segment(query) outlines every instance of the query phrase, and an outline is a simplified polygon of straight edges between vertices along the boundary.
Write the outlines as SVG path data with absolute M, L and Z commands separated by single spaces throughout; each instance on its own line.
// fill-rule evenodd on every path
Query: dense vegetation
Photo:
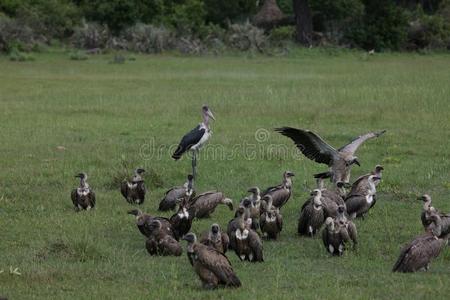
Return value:
M 445 49 L 450 47 L 450 0 L 293 0 L 277 0 L 278 5 L 286 16 L 285 21 L 273 30 L 257 28 L 246 24 L 246 20 L 252 20 L 264 1 L 246 0 L 229 0 L 225 1 L 205 0 L 31 0 L 0 0 L 0 51 L 7 52 L 14 50 L 27 51 L 38 48 L 41 44 L 53 44 L 56 40 L 85 48 L 103 48 L 124 49 L 141 52 L 157 52 L 170 49 L 178 49 L 183 52 L 200 53 L 209 50 L 217 52 L 227 48 L 242 50 L 256 49 L 260 51 L 268 47 L 275 47 L 286 46 L 285 41 L 292 40 L 295 35 L 295 23 L 288 17 L 294 15 L 293 2 L 306 2 L 311 13 L 314 32 L 311 43 L 315 45 L 333 45 L 362 48 L 368 50 L 389 50 Z
M 329 49 L 296 49 L 285 57 L 250 56 L 188 57 L 134 55 L 136 60 L 120 64 L 109 64 L 113 54 L 94 56 L 86 62 L 70 61 L 64 53 L 35 53 L 36 61 L 18 64 L 0 56 L 0 229 L 0 295 L 14 299 L 447 299 L 450 292 L 450 248 L 432 263 L 429 271 L 412 274 L 392 274 L 391 269 L 402 246 L 423 231 L 420 219 L 422 203 L 415 198 L 424 192 L 432 194 L 435 208 L 450 213 L 449 149 L 450 145 L 450 66 L 449 55 L 383 54 L 369 56 L 356 52 L 337 54 Z M 126 211 L 132 207 L 120 196 L 119 183 L 139 165 L 145 168 L 149 196 L 141 209 L 157 215 L 158 203 L 167 188 L 183 183 L 191 167 L 190 160 L 172 161 L 168 146 L 177 144 L 182 135 L 200 121 L 200 108 L 203 103 L 208 103 L 218 120 L 212 124 L 213 137 L 200 155 L 197 190 L 201 192 L 217 188 L 238 203 L 250 186 L 268 187 L 280 182 L 283 170 L 295 172 L 293 197 L 282 210 L 284 227 L 279 240 L 264 242 L 265 263 L 241 263 L 232 251 L 229 257 L 243 285 L 239 290 L 203 291 L 185 254 L 181 257 L 150 257 L 144 247 L 145 240 Z M 295 149 L 293 143 L 272 130 L 283 125 L 312 129 L 334 146 L 342 145 L 361 133 L 379 129 L 388 129 L 383 137 L 366 143 L 357 152 L 363 166 L 352 168 L 353 179 L 381 163 L 385 169 L 376 205 L 364 220 L 357 220 L 360 247 L 357 252 L 349 251 L 342 257 L 329 257 L 319 239 L 301 238 L 296 235 L 298 212 L 315 183 L 312 174 L 325 170 L 325 166 L 297 156 L 292 157 L 277 149 Z M 78 183 L 74 175 L 81 171 L 87 172 L 97 195 L 97 207 L 94 211 L 74 213 L 69 193 Z M 210 218 L 193 222 L 193 231 L 200 233 L 216 221 L 224 227 L 234 214 L 221 205 Z M 9 274 L 10 265 L 23 275 Z M 218 157 L 209 156 L 216 149 Z

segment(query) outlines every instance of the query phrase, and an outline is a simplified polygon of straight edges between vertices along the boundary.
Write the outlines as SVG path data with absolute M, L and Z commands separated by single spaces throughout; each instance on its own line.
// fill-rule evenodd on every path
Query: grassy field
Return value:
M 368 58 L 362 53 L 329 54 L 314 50 L 303 50 L 286 57 L 210 57 L 138 56 L 122 65 L 110 64 L 111 56 L 98 56 L 85 61 L 71 61 L 65 53 L 38 54 L 35 61 L 19 63 L 0 57 L 0 271 L 0 294 L 13 299 L 286 299 L 377 299 L 447 299 L 450 294 L 450 247 L 433 263 L 428 273 L 392 274 L 391 269 L 403 244 L 423 231 L 420 221 L 421 203 L 415 197 L 426 192 L 433 196 L 434 206 L 443 211 L 450 211 L 450 55 L 377 54 Z M 190 160 L 172 161 L 169 151 L 185 133 L 199 122 L 202 103 L 208 103 L 218 120 L 212 124 L 214 133 L 209 145 L 200 156 L 197 192 L 219 188 L 237 204 L 249 186 L 266 187 L 280 182 L 282 172 L 289 169 L 296 173 L 293 198 L 282 210 L 285 226 L 279 242 L 264 242 L 265 262 L 260 264 L 240 263 L 234 253 L 227 254 L 243 284 L 242 289 L 203 291 L 186 257 L 150 257 L 144 249 L 145 241 L 127 211 L 130 207 L 119 194 L 118 183 L 138 165 L 148 170 L 146 180 L 151 194 L 141 209 L 155 214 L 161 196 L 168 187 L 181 184 L 190 169 Z M 296 233 L 298 211 L 314 182 L 311 175 L 326 168 L 295 154 L 292 142 L 272 131 L 282 125 L 311 129 L 335 146 L 341 146 L 353 137 L 371 130 L 388 129 L 384 137 L 366 143 L 357 153 L 363 166 L 353 168 L 353 179 L 381 163 L 386 168 L 377 203 L 366 219 L 356 221 L 360 243 L 359 252 L 349 252 L 342 258 L 330 258 L 319 239 L 299 238 Z M 90 185 L 96 190 L 98 207 L 95 211 L 74 213 L 69 193 L 78 183 L 74 175 L 81 171 L 88 172 Z M 216 220 L 224 227 L 233 214 L 225 206 L 217 209 L 211 219 L 193 222 L 193 231 L 200 233 Z M 18 268 L 22 276 L 9 274 L 9 267 Z

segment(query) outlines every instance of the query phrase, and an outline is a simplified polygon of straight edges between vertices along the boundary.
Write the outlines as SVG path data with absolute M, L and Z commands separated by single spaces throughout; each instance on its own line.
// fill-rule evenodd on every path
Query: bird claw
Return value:
M 23 275 L 19 272 L 19 268 L 17 267 L 13 269 L 13 268 L 11 265 L 9 269 L 11 275 L 19 275 L 17 276 Z

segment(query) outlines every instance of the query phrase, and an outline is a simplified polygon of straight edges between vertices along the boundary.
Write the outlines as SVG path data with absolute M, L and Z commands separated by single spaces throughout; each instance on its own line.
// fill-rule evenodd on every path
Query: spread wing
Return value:
M 184 135 L 177 148 L 172 156 L 173 159 L 177 160 L 181 158 L 181 156 L 193 146 L 199 142 L 203 136 L 205 132 L 205 128 L 201 128 L 199 124 L 198 126 L 185 135 Z
M 222 253 L 211 247 L 199 244 L 197 247 L 198 260 L 201 265 L 209 270 L 220 279 L 219 280 L 227 285 L 232 286 L 238 287 L 242 284 L 239 279 L 236 275 L 233 270 L 230 262 L 226 256 Z
M 309 130 L 305 130 L 288 127 L 283 127 L 281 128 L 276 128 L 275 130 L 283 135 L 288 137 L 293 140 L 299 150 L 308 158 L 319 163 L 331 165 L 333 160 L 338 156 L 338 152 L 317 135 Z
M 360 136 L 356 138 L 348 144 L 338 149 L 339 152 L 343 152 L 352 154 L 353 155 L 359 147 L 362 144 L 366 141 L 370 139 L 378 137 L 386 132 L 386 130 L 381 130 L 383 131 L 375 132 L 371 132 Z

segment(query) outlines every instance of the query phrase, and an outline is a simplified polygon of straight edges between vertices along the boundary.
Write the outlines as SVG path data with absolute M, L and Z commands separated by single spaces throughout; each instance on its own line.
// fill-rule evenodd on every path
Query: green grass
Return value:
M 171 299 L 179 298 L 204 299 L 324 299 L 421 298 L 446 299 L 450 293 L 450 254 L 448 249 L 433 263 L 429 272 L 413 274 L 391 274 L 391 268 L 399 253 L 400 247 L 422 231 L 420 220 L 421 203 L 414 197 L 425 192 L 433 196 L 434 206 L 443 211 L 450 211 L 449 193 L 450 189 L 450 55 L 385 54 L 368 57 L 359 53 L 325 53 L 313 50 L 304 50 L 285 57 L 217 57 L 135 56 L 136 60 L 121 65 L 108 63 L 112 56 L 94 56 L 85 61 L 72 61 L 63 53 L 36 54 L 35 61 L 19 63 L 0 57 L 0 271 L 0 294 L 13 299 Z M 167 148 L 177 143 L 182 135 L 200 121 L 200 106 L 208 103 L 218 119 L 212 126 L 214 133 L 209 146 L 201 153 L 197 192 L 218 188 L 238 203 L 249 186 L 266 187 L 280 182 L 282 171 L 289 169 L 296 173 L 293 197 L 282 211 L 286 225 L 278 242 L 264 242 L 265 263 L 260 264 L 240 263 L 234 253 L 227 254 L 243 284 L 242 288 L 234 290 L 203 291 L 186 257 L 150 257 L 145 251 L 143 238 L 126 210 L 130 207 L 120 195 L 117 183 L 137 165 L 149 170 L 146 178 L 151 194 L 142 209 L 155 214 L 158 203 L 166 188 L 182 183 L 190 167 L 189 159 L 173 162 Z M 358 152 L 363 167 L 353 169 L 353 178 L 370 170 L 379 162 L 385 166 L 384 180 L 380 186 L 377 205 L 364 221 L 356 221 L 359 233 L 360 247 L 358 253 L 350 252 L 341 258 L 329 258 L 319 239 L 299 238 L 296 234 L 297 213 L 314 183 L 311 175 L 326 168 L 306 159 L 284 155 L 281 146 L 293 152 L 294 146 L 289 140 L 273 132 L 272 128 L 284 125 L 312 129 L 335 146 L 341 146 L 353 137 L 371 130 L 388 129 L 381 139 L 368 141 Z M 81 171 L 87 172 L 98 199 L 96 211 L 75 213 L 70 202 L 70 191 L 78 184 L 73 175 Z M 225 207 L 219 207 L 211 219 L 193 222 L 193 231 L 199 233 L 216 220 L 224 227 L 233 214 Z M 261 144 L 255 140 L 255 132 L 262 128 L 268 130 L 269 136 Z M 21 276 L 9 274 L 9 266 L 20 268 Z M 224 157 L 213 157 L 214 150 Z M 160 147 L 160 156 L 154 149 Z

